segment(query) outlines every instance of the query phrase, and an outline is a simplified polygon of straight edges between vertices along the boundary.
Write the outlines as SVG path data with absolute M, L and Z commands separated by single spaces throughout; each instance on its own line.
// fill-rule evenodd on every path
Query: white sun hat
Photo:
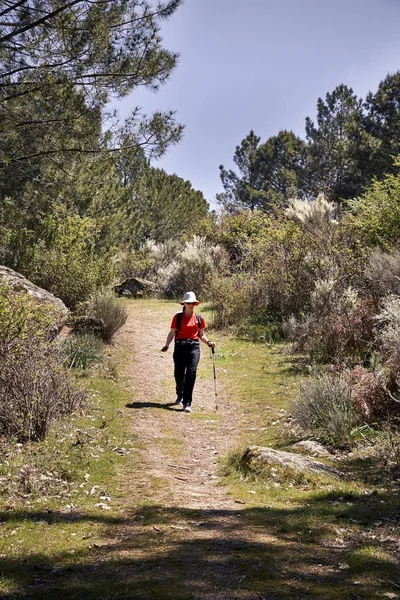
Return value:
M 198 301 L 194 292 L 190 291 L 190 292 L 185 293 L 183 299 L 180 303 L 182 305 L 186 303 L 195 303 L 196 306 L 200 304 L 200 302 Z

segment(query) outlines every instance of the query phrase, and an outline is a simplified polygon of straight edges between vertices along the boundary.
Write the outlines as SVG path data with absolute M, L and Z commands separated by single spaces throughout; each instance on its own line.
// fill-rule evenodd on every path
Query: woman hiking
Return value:
M 173 355 L 174 363 L 174 374 L 176 385 L 176 392 L 177 396 L 175 404 L 182 404 L 184 412 L 191 412 L 192 396 L 196 375 L 197 368 L 200 357 L 200 340 L 212 348 L 215 348 L 215 343 L 208 340 L 204 332 L 206 325 L 203 318 L 194 312 L 194 307 L 200 304 L 194 292 L 186 292 L 180 304 L 183 305 L 183 311 L 174 315 L 167 338 L 166 343 L 161 350 L 163 353 L 167 351 L 171 342 L 175 337 L 175 346 Z

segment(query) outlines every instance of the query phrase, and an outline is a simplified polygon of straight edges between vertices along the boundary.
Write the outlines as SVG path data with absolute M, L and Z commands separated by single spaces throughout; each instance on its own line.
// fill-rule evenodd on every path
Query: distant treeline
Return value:
M 314 198 L 322 192 L 331 200 L 341 202 L 360 195 L 368 186 L 374 177 L 381 180 L 384 175 L 399 172 L 394 160 L 400 153 L 400 72 L 389 75 L 380 83 L 376 92 L 370 92 L 364 100 L 356 96 L 352 89 L 342 84 L 326 95 L 325 99 L 318 98 L 316 121 L 306 118 L 305 129 L 305 141 L 290 131 L 283 130 L 263 143 L 253 130 L 237 147 L 233 159 L 238 171 L 228 170 L 221 166 L 220 173 L 225 192 L 218 197 L 221 204 L 229 210 L 241 208 L 259 209 L 269 211 L 276 205 L 285 206 L 289 198 Z

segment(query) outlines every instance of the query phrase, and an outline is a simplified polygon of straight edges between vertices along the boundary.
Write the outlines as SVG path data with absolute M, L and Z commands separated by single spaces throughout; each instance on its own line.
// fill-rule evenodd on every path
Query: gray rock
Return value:
M 67 320 L 69 312 L 63 301 L 42 288 L 38 287 L 19 273 L 7 267 L 0 265 L 0 282 L 8 283 L 16 293 L 25 293 L 31 296 L 37 304 L 53 305 L 56 309 L 56 315 L 55 330 L 58 331 L 63 327 Z
M 298 448 L 303 449 L 307 451 L 309 455 L 330 458 L 332 457 L 331 453 L 321 444 L 315 441 L 311 440 L 304 440 L 297 443 L 292 446 L 292 448 Z
M 146 280 L 138 278 L 129 278 L 119 284 L 113 286 L 114 292 L 120 296 L 126 296 L 128 291 L 133 297 L 140 297 L 153 296 L 159 294 L 159 289 L 157 285 L 153 282 Z
M 245 452 L 242 458 L 243 463 L 252 470 L 256 470 L 263 466 L 272 465 L 277 465 L 284 468 L 289 468 L 297 472 L 302 472 L 339 477 L 341 476 L 340 472 L 335 469 L 315 460 L 292 453 L 281 451 L 266 447 L 256 446 L 250 446 Z

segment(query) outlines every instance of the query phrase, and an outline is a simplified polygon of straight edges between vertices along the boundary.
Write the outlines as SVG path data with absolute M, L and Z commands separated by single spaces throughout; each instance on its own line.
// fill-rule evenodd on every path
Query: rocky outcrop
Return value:
M 69 311 L 61 299 L 58 298 L 49 292 L 37 286 L 20 274 L 9 268 L 4 266 L 0 266 L 0 283 L 3 282 L 9 285 L 17 293 L 24 293 L 29 294 L 32 299 L 38 304 L 46 304 L 54 306 L 56 310 L 56 317 L 55 330 L 59 331 L 64 325 L 66 323 Z
M 122 296 L 145 297 L 154 296 L 159 293 L 159 289 L 157 285 L 153 282 L 146 280 L 138 278 L 129 278 L 121 283 L 113 286 L 115 292 L 118 296 Z
M 292 471 L 310 473 L 335 477 L 341 477 L 339 471 L 318 461 L 292 453 L 281 451 L 266 447 L 258 446 L 251 446 L 245 452 L 242 458 L 244 465 L 251 470 L 257 471 L 266 466 L 272 465 L 291 469 Z

